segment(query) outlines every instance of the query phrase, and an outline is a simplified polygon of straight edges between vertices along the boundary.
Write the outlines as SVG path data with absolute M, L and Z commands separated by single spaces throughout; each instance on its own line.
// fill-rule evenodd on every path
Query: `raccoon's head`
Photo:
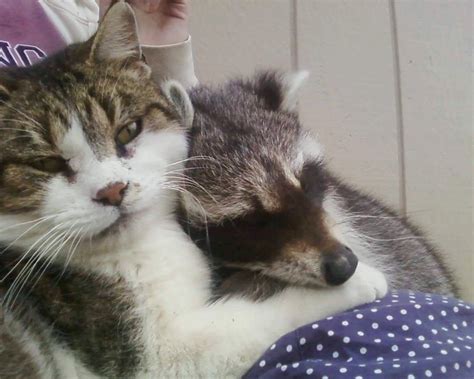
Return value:
M 166 82 L 161 89 L 155 87 L 150 77 L 150 69 L 142 60 L 133 13 L 129 5 L 120 2 L 109 10 L 95 35 L 89 41 L 66 48 L 63 52 L 29 68 L 0 70 L 0 243 L 36 250 L 42 253 L 58 253 L 64 246 L 84 240 L 100 239 L 148 210 L 169 201 L 169 179 L 166 172 L 179 168 L 178 162 L 185 158 L 187 151 L 186 133 L 182 126 L 191 124 L 192 109 L 186 92 L 176 83 Z
M 271 72 L 260 74 L 248 81 L 232 81 L 219 88 L 200 87 L 190 92 L 195 111 L 195 120 L 192 131 L 190 159 L 187 163 L 188 190 L 193 196 L 184 196 L 184 207 L 194 235 L 199 245 L 228 266 L 250 269 L 293 283 L 308 285 L 337 285 L 346 281 L 354 272 L 358 261 L 349 248 L 338 239 L 331 226 L 332 222 L 327 211 L 333 182 L 322 162 L 321 148 L 311 136 L 302 130 L 295 110 L 297 90 L 306 77 L 306 73 L 283 75 Z

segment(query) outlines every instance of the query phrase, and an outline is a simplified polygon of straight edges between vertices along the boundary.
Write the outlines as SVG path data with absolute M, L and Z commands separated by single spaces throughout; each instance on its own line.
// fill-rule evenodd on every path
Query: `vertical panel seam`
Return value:
M 398 155 L 400 179 L 399 191 L 400 205 L 400 210 L 403 216 L 407 217 L 407 194 L 406 171 L 406 163 L 405 140 L 403 112 L 402 91 L 399 48 L 398 31 L 395 4 L 395 0 L 389 0 L 389 12 L 391 27 L 391 37 L 393 57 L 395 97 L 396 118 L 397 132 Z
M 297 0 L 290 0 L 289 4 L 290 8 L 290 22 L 291 44 L 290 42 L 291 50 L 291 68 L 293 72 L 299 70 L 299 64 L 298 27 L 298 7 Z M 296 106 L 299 112 L 302 110 L 301 103 L 298 98 Z
M 289 6 L 290 4 L 290 15 L 289 13 L 290 21 L 290 26 L 291 40 L 290 44 L 291 52 L 290 51 L 291 57 L 291 68 L 294 72 L 299 69 L 298 48 L 298 31 L 297 8 L 297 0 L 291 0 Z

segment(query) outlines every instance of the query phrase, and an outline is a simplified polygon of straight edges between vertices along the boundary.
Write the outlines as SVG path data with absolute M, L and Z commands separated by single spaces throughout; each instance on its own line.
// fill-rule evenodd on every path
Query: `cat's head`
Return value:
M 180 167 L 180 161 L 187 155 L 186 128 L 192 124 L 192 106 L 184 89 L 177 82 L 166 82 L 158 89 L 151 80 L 150 69 L 142 58 L 133 11 L 127 4 L 119 2 L 109 10 L 95 35 L 83 43 L 70 46 L 58 54 L 32 67 L 0 70 L 0 243 L 29 246 L 35 241 L 37 250 L 55 238 L 64 242 L 67 236 L 71 240 L 99 238 L 123 221 L 153 210 L 169 202 L 169 191 Z

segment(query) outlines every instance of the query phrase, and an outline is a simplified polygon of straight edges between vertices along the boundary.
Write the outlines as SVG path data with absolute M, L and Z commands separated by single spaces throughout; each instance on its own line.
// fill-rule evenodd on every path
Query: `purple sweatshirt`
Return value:
M 99 16 L 99 7 L 95 0 L 0 0 L 0 67 L 11 66 L 28 66 L 74 42 L 84 41 L 94 33 L 97 27 Z M 142 46 L 144 54 L 153 72 L 154 79 L 159 82 L 166 78 L 172 78 L 178 80 L 188 88 L 198 83 L 195 77 L 190 37 L 185 41 L 171 45 L 157 46 Z
M 47 16 L 39 2 L 28 0 L 0 0 L 0 67 L 7 66 L 24 66 L 29 65 L 62 48 L 67 45 L 54 25 Z

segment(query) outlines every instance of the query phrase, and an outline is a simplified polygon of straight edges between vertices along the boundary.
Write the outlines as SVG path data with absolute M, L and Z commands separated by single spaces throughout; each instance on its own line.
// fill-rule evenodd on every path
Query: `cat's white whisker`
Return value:
M 9 230 L 8 229 L 22 225 L 24 225 L 28 224 L 32 222 L 35 222 L 35 224 L 28 228 L 15 239 L 7 246 L 0 251 L 0 255 L 6 251 L 11 247 L 13 246 L 26 235 L 31 231 L 39 226 L 45 222 L 57 217 L 57 213 L 56 215 L 52 215 L 43 217 L 40 218 L 29 222 L 17 224 L 3 230 Z
M 77 247 L 80 243 L 80 239 L 83 238 L 81 234 L 84 228 L 84 226 L 71 234 L 73 236 L 67 255 L 62 272 L 60 276 L 60 278 L 64 275 Z M 90 244 L 92 240 L 92 236 L 91 235 L 89 239 Z M 76 246 L 76 238 L 79 238 L 77 244 Z
M 30 136 L 15 136 L 17 137 L 13 137 L 4 141 L 5 143 L 9 143 L 20 139 L 30 138 Z
M 9 108 L 15 111 L 19 114 L 23 116 L 32 122 L 37 126 L 41 128 L 42 128 L 41 124 L 37 121 L 32 118 L 25 113 L 12 106 L 7 102 L 3 100 L 0 100 L 0 102 Z
M 204 207 L 201 202 L 194 194 L 190 192 L 187 189 L 177 186 L 167 183 L 169 184 L 165 187 L 167 188 L 189 196 L 191 197 L 191 198 L 199 208 L 201 212 L 201 216 L 203 217 L 203 222 L 206 232 L 206 240 L 207 246 L 210 252 L 210 238 L 208 224 L 207 213 Z M 188 221 L 189 223 L 189 218 Z
M 73 236 L 70 232 L 77 223 L 77 221 L 71 225 L 67 231 L 63 233 L 62 241 L 52 254 L 48 254 L 51 256 L 46 258 L 43 264 L 39 269 L 40 273 L 36 275 L 37 277 L 36 281 L 31 287 L 31 291 L 36 285 L 48 268 L 55 260 L 58 255 L 61 254 L 63 248 Z M 32 282 L 34 280 L 34 276 L 31 279 Z
M 26 272 L 31 271 L 32 265 L 34 270 L 34 268 L 41 257 L 46 255 L 49 251 L 55 247 L 55 246 L 61 239 L 66 232 L 61 230 L 59 230 L 51 236 L 40 246 L 34 251 L 29 259 L 18 275 L 15 280 L 20 280 L 25 271 Z M 44 244 L 46 246 L 43 248 Z
M 0 233 L 4 232 L 11 229 L 21 226 L 26 225 L 37 222 L 46 218 L 51 218 L 57 216 L 55 215 L 51 215 L 47 216 L 44 216 L 37 218 L 33 220 L 23 222 L 15 224 L 9 225 L 8 227 L 1 229 L 0 228 Z
M 26 283 L 32 271 L 41 257 L 45 255 L 57 242 L 64 232 L 65 231 L 56 231 L 46 239 L 32 254 L 28 259 L 26 263 L 15 278 L 13 282 L 10 286 L 5 296 L 4 301 L 5 307 L 8 308 L 12 305 Z M 10 272 L 6 274 L 3 280 L 15 269 L 28 254 L 25 253 Z M 45 244 L 47 244 L 46 248 L 42 249 Z
M 53 236 L 56 235 L 57 229 L 61 227 L 65 223 L 60 223 L 54 227 L 46 233 L 39 237 L 22 255 L 18 261 L 5 275 L 0 281 L 1 282 L 5 281 L 6 278 L 13 273 L 17 266 L 21 264 L 23 260 L 27 258 L 27 257 L 35 248 L 38 243 L 42 244 L 40 245 L 38 249 L 41 249 L 44 245 L 49 240 L 49 236 L 53 233 Z M 46 238 L 48 238 L 45 242 L 44 240 Z M 42 240 L 43 242 L 41 243 Z
M 32 135 L 36 135 L 38 134 L 34 131 L 26 129 L 15 128 L 11 128 L 3 127 L 1 129 L 0 127 L 0 131 L 17 131 L 23 133 L 28 133 Z M 18 120 L 17 123 L 22 123 L 22 122 Z M 2 121 L 1 119 L 0 121 Z
M 208 156 L 191 156 L 193 157 L 189 157 L 166 165 L 165 168 L 172 166 L 189 162 L 199 160 L 204 160 L 213 161 L 218 163 L 215 159 L 215 158 Z
M 178 180 L 185 184 L 200 190 L 205 193 L 208 197 L 216 203 L 217 203 L 217 201 L 215 197 L 203 186 L 193 179 L 192 179 L 188 177 L 184 175 L 186 174 L 180 175 L 169 175 L 165 174 L 165 178 L 168 179 L 173 179 Z

